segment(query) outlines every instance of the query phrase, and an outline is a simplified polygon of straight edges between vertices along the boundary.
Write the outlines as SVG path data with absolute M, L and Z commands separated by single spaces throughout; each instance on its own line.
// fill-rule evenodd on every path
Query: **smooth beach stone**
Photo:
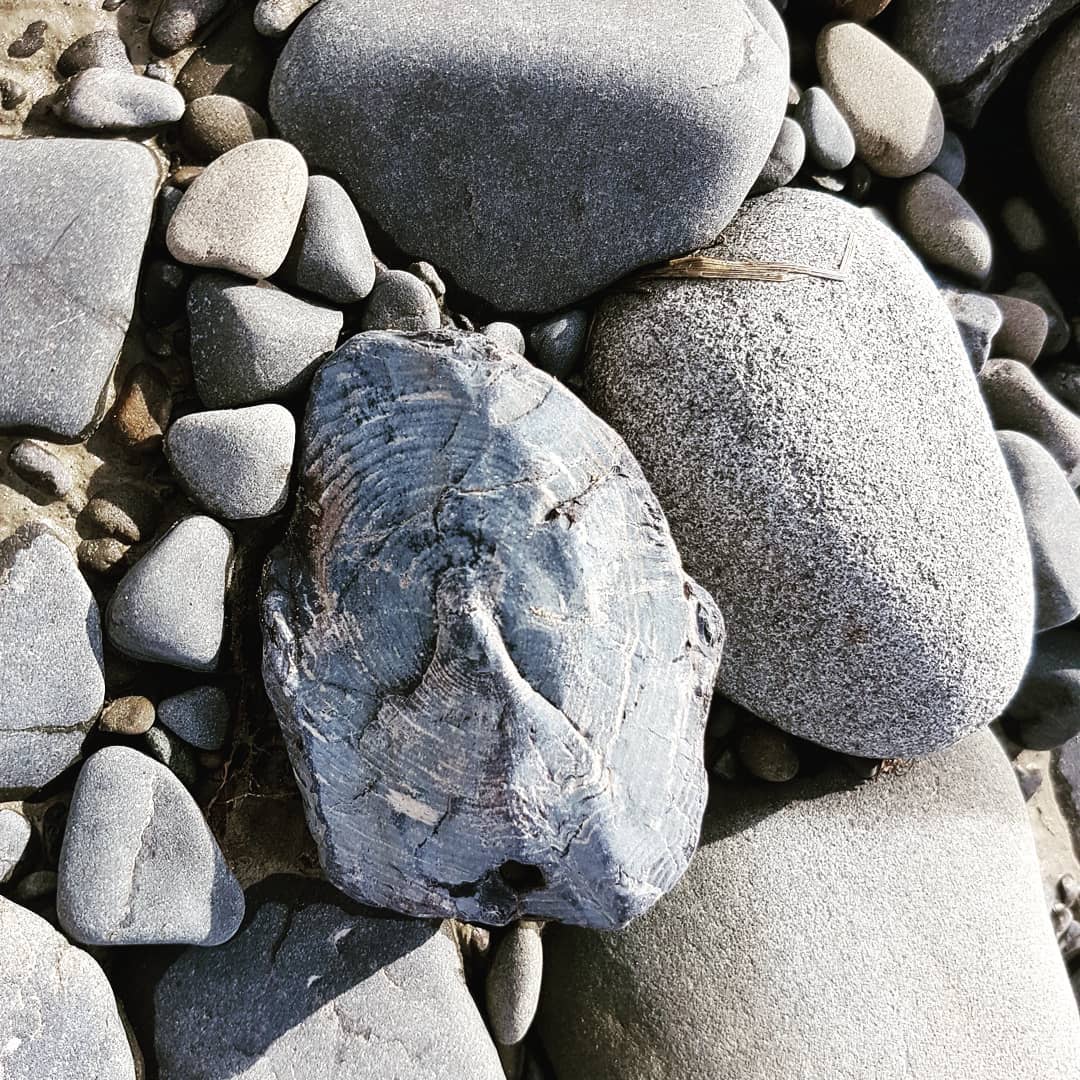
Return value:
M 793 114 L 806 136 L 807 148 L 818 165 L 823 169 L 834 170 L 846 168 L 855 157 L 855 142 L 850 128 L 826 91 L 819 87 L 811 87 L 803 92 Z
M 192 498 L 212 514 L 230 520 L 258 518 L 275 513 L 283 507 L 288 496 L 296 429 L 292 414 L 280 404 L 264 404 L 231 410 L 218 410 L 190 413 L 174 422 L 166 437 L 166 454 L 175 475 Z
M 139 695 L 129 695 L 111 701 L 102 712 L 98 722 L 98 729 L 112 734 L 131 735 L 139 735 L 144 733 L 153 725 L 155 718 L 155 710 L 152 702 L 146 697 Z
M 1022 255 L 1039 257 L 1047 254 L 1051 244 L 1046 225 L 1042 216 L 1026 197 L 1012 196 L 1005 200 L 1000 209 L 1001 220 L 1011 242 Z
M 903 242 L 869 215 L 829 195 L 787 188 L 748 201 L 710 254 L 726 259 L 779 260 L 833 271 L 850 243 L 846 281 L 800 276 L 791 281 L 672 281 L 607 296 L 595 316 L 586 368 L 586 402 L 625 438 L 664 508 L 686 568 L 715 598 L 730 629 L 717 690 L 768 722 L 802 738 L 860 757 L 910 757 L 938 750 L 994 719 L 1015 690 L 1027 658 L 1033 614 L 1030 554 L 1020 510 L 956 327 L 930 279 Z
M 1080 364 L 1073 360 L 1057 361 L 1041 373 L 1041 380 L 1046 389 L 1059 401 L 1071 410 L 1080 411 Z
M 32 835 L 32 828 L 25 815 L 15 808 L 0 808 L 0 886 L 11 880 L 30 843 Z
M 403 251 L 428 259 L 500 310 L 546 312 L 578 301 L 634 269 L 708 243 L 729 221 L 762 169 L 783 118 L 788 88 L 787 32 L 768 0 L 691 0 L 675 9 L 663 0 L 598 0 L 585 19 L 576 0 L 485 0 L 456 9 L 452 20 L 423 0 L 323 0 L 300 21 L 279 58 L 270 90 L 271 115 L 283 136 L 296 144 L 315 170 L 333 173 Z
M 335 180 L 325 176 L 309 176 L 305 203 L 291 248 L 281 271 L 281 277 L 291 284 L 341 304 L 355 303 L 371 293 L 376 278 L 374 259 L 362 221 L 347 192 Z
M 989 357 L 991 345 L 1003 322 L 1002 309 L 993 298 L 982 293 L 959 288 L 951 285 L 938 283 L 939 293 L 956 322 L 962 342 L 975 372 L 979 372 Z
M 111 68 L 130 73 L 132 68 L 124 42 L 115 30 L 106 28 L 97 30 L 82 36 L 66 47 L 57 60 L 57 68 L 61 75 L 67 77 L 89 68 Z
M 66 545 L 39 525 L 26 525 L 0 542 L 0 640 L 5 661 L 0 665 L 0 790 L 37 788 L 49 782 L 77 759 L 83 742 L 105 699 L 101 626 L 97 604 Z
M 137 1080 L 134 1062 L 112 987 L 98 963 L 87 953 L 73 945 L 40 916 L 0 896 L 0 1036 L 4 1080 Z
M 374 285 L 362 318 L 361 324 L 364 331 L 391 330 L 410 332 L 436 330 L 441 324 L 441 313 L 434 294 L 426 283 L 407 271 L 391 270 L 379 276 Z
M 840 22 L 827 25 L 818 36 L 816 56 L 823 86 L 852 130 L 858 155 L 874 171 L 885 177 L 905 177 L 921 171 L 932 163 L 941 149 L 945 125 L 934 90 L 922 75 L 882 39 L 854 22 Z
M 62 441 L 74 441 L 89 433 L 100 418 L 106 390 L 133 311 L 140 262 L 150 223 L 159 172 L 154 157 L 146 148 L 130 142 L 59 138 L 51 139 L 0 139 L 0 303 L 0 323 L 5 331 L 0 342 L 0 430 L 40 430 Z
M 82 128 L 105 131 L 126 131 L 158 126 L 178 121 L 184 113 L 186 103 L 182 95 L 173 86 L 127 71 L 97 67 L 78 73 L 63 85 L 52 109 L 63 122 Z
M 1080 503 L 1067 478 L 1052 456 L 1035 440 L 1019 432 L 1003 431 L 998 433 L 998 439 L 1020 501 L 1032 550 L 1036 592 L 1036 629 L 1045 630 L 1070 622 L 1080 614 Z
M 271 37 L 278 37 L 286 34 L 299 17 L 316 4 L 319 0 L 258 0 L 253 15 L 254 26 L 259 33 Z
M 121 652 L 134 659 L 170 664 L 202 672 L 216 668 L 224 633 L 224 599 L 233 550 L 230 532 L 210 517 L 194 515 L 177 522 L 123 577 L 107 608 L 106 621 L 109 640 Z
M 865 1080 L 869 1077 L 984 1080 L 1043 1080 L 1071 1075 L 1080 1056 L 1080 1021 L 1047 914 L 1028 818 L 1010 764 L 990 732 L 979 732 L 947 752 L 857 786 L 839 766 L 783 786 L 725 784 L 714 789 L 699 849 L 683 881 L 647 914 L 617 935 L 549 925 L 544 936 L 544 982 L 537 1028 L 558 1080 L 670 1080 L 675 1077 L 722 1077 L 726 1080 Z
M 1018 360 L 1029 365 L 1034 364 L 1046 344 L 1048 321 L 1045 311 L 1037 304 L 1019 297 L 995 294 L 993 299 L 1002 314 L 1002 323 L 993 340 L 993 349 L 996 356 Z
M 321 366 L 312 386 L 301 442 L 297 509 L 285 542 L 269 559 L 263 584 L 264 683 L 281 723 L 324 870 L 335 887 L 363 902 L 420 917 L 456 916 L 471 922 L 502 924 L 530 915 L 610 928 L 625 924 L 675 884 L 693 851 L 706 792 L 702 735 L 723 638 L 723 623 L 711 599 L 684 574 L 662 512 L 623 442 L 554 379 L 480 334 L 448 330 L 418 335 L 359 333 Z
M 947 114 L 968 128 L 975 124 L 987 99 L 1004 79 L 1015 62 L 1053 22 L 1076 5 L 1076 0 L 937 0 L 894 0 L 891 9 L 895 14 L 892 32 L 893 45 L 935 85 Z
M 932 172 L 924 172 L 904 186 L 898 201 L 898 222 L 901 229 L 919 252 L 929 261 L 977 282 L 983 281 L 990 273 L 993 257 L 992 244 L 988 231 L 975 211 L 947 180 Z
M 265 40 L 254 28 L 252 7 L 244 3 L 226 14 L 221 23 L 191 55 L 177 76 L 176 87 L 189 102 L 206 95 L 220 94 L 238 98 L 263 113 L 266 105 L 266 93 L 273 66 L 274 57 Z
M 301 388 L 321 360 L 335 349 L 344 319 L 340 311 L 307 302 L 264 283 L 256 284 L 224 274 L 206 274 L 196 277 L 189 288 L 187 306 L 191 335 L 192 367 L 200 399 L 210 408 L 246 405 L 289 396 Z
M 224 691 L 214 686 L 200 686 L 162 700 L 157 707 L 160 721 L 183 740 L 199 749 L 210 751 L 218 750 L 225 744 L 230 718 L 229 703 Z
M 186 190 L 170 220 L 167 232 L 168 250 L 178 261 L 198 266 L 228 270 L 256 279 L 267 277 L 277 271 L 289 250 L 303 208 L 307 184 L 307 167 L 296 148 L 278 139 L 259 139 L 239 145 L 212 161 Z
M 1007 715 L 1016 725 L 1015 736 L 1020 745 L 1033 750 L 1045 750 L 1061 746 L 1080 735 L 1080 630 L 1072 626 L 1062 626 L 1037 635 L 1030 666 L 1016 695 L 1008 706 Z
M 188 948 L 165 972 L 154 992 L 154 1038 L 159 1080 L 259 1080 L 270 1077 L 323 1078 L 338 1080 L 504 1080 L 497 1054 L 466 985 L 461 959 L 450 933 L 432 923 L 365 915 L 326 885 L 276 875 L 248 892 L 249 919 L 231 942 L 214 949 Z
M 944 133 L 941 149 L 937 156 L 928 168 L 941 177 L 954 187 L 958 187 L 962 181 L 966 170 L 966 155 L 963 144 L 959 138 L 953 131 L 946 129 Z
M 528 335 L 528 356 L 536 366 L 562 381 L 577 368 L 584 354 L 589 328 L 589 314 L 581 309 L 576 309 L 541 320 L 532 327 Z
M 150 40 L 155 50 L 161 54 L 169 55 L 192 43 L 199 31 L 220 13 L 226 6 L 228 0 L 164 0 L 158 7 L 150 28 Z
M 254 108 L 238 99 L 224 95 L 213 94 L 198 98 L 191 102 L 181 120 L 180 131 L 184 144 L 198 161 L 210 161 L 243 144 L 268 137 L 265 121 Z
M 806 136 L 801 126 L 792 118 L 784 117 L 776 141 L 751 191 L 751 195 L 763 194 L 785 185 L 794 178 L 803 164 L 806 154 Z
M 483 326 L 482 332 L 492 340 L 521 355 L 525 355 L 526 347 L 524 334 L 515 324 L 503 321 L 496 321 Z
M 1047 284 L 1039 275 L 1028 270 L 1017 275 L 1013 284 L 1007 291 L 1008 295 L 1027 300 L 1040 306 L 1047 316 L 1048 322 L 1045 351 L 1050 354 L 1058 354 L 1068 345 L 1072 335 L 1067 317 Z
M 195 800 L 166 766 L 127 746 L 108 746 L 89 757 L 80 772 L 69 810 L 58 867 L 57 910 L 62 928 L 76 941 L 92 945 L 221 944 L 237 931 L 244 914 L 243 890 L 227 866 Z
M 485 995 L 488 1019 L 497 1043 L 507 1046 L 517 1044 L 525 1037 L 535 1016 L 541 989 L 543 965 L 543 948 L 539 928 L 535 923 L 516 923 L 499 943 L 486 978 Z
M 70 469 L 44 444 L 36 440 L 24 439 L 12 446 L 8 456 L 9 467 L 23 480 L 39 491 L 56 499 L 62 498 L 69 493 L 76 481 Z

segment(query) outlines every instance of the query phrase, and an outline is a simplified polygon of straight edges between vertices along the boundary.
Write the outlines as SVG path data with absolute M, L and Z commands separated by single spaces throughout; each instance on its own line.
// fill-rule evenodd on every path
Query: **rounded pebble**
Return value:
M 798 774 L 800 763 L 791 738 L 785 733 L 773 727 L 759 726 L 740 734 L 737 743 L 737 750 L 740 761 L 749 773 L 759 779 L 771 782 L 787 782 Z
M 763 194 L 788 184 L 796 175 L 803 164 L 806 154 L 806 136 L 801 126 L 792 118 L 784 117 L 776 141 L 751 192 L 752 195 Z
M 64 497 L 74 486 L 74 478 L 69 468 L 44 444 L 35 440 L 27 439 L 14 444 L 9 453 L 8 461 L 12 470 L 27 483 L 55 499 Z
M 149 754 L 166 766 L 188 787 L 193 786 L 198 778 L 198 765 L 195 750 L 176 735 L 159 724 L 155 724 L 144 734 L 144 744 Z
M 530 360 L 538 367 L 559 379 L 564 379 L 578 367 L 584 354 L 589 328 L 589 315 L 581 309 L 575 309 L 548 318 L 534 325 L 528 334 L 528 352 Z
M 157 9 L 150 30 L 151 43 L 158 53 L 168 55 L 178 51 L 193 41 L 201 28 L 206 25 L 225 8 L 227 0 L 164 0 Z
M 498 945 L 486 979 L 485 992 L 487 1015 L 495 1040 L 503 1046 L 516 1045 L 525 1037 L 535 1016 L 541 988 L 543 968 L 543 948 L 538 926 L 532 922 L 518 922 L 509 929 Z
M 98 727 L 103 731 L 114 734 L 135 736 L 143 734 L 153 725 L 155 718 L 155 709 L 153 703 L 145 697 L 138 695 L 132 695 L 113 700 L 104 708 L 98 722 Z
M 908 183 L 901 193 L 898 205 L 898 220 L 903 232 L 928 260 L 980 283 L 989 275 L 992 264 L 992 248 L 990 236 L 978 215 L 953 186 L 935 173 L 925 172 Z
M 807 150 L 820 167 L 829 170 L 845 169 L 855 157 L 855 141 L 850 127 L 835 105 L 828 93 L 823 88 L 814 86 L 804 91 L 793 115 L 805 134 Z
M 198 98 L 190 103 L 180 123 L 180 134 L 185 146 L 197 162 L 206 163 L 243 144 L 268 137 L 266 122 L 254 108 L 238 99 L 225 95 L 215 94 Z
M 128 486 L 118 486 L 102 489 L 89 500 L 79 516 L 79 525 L 129 543 L 136 543 L 152 534 L 159 512 L 159 504 L 154 497 L 140 488 Z
M 119 540 L 110 537 L 81 540 L 77 548 L 77 557 L 79 565 L 85 570 L 107 577 L 120 572 L 129 549 L 128 545 Z
M 131 369 L 112 412 L 112 420 L 117 436 L 123 445 L 141 453 L 149 453 L 160 449 L 172 406 L 172 395 L 168 382 L 162 374 L 149 365 L 140 364 Z
M 14 808 L 0 808 L 0 884 L 6 883 L 14 876 L 31 840 L 32 830 L 30 823 L 24 815 Z
M 124 42 L 114 30 L 106 28 L 93 31 L 78 38 L 65 48 L 58 58 L 57 67 L 61 75 L 69 77 L 89 68 L 114 68 L 131 74 L 132 68 Z
M 377 279 L 368 299 L 361 323 L 363 330 L 429 331 L 439 328 L 441 321 L 439 307 L 432 289 L 421 279 L 406 271 L 390 270 Z
M 230 710 L 227 696 L 219 687 L 207 685 L 197 687 L 161 701 L 158 707 L 158 717 L 161 723 L 190 745 L 205 751 L 215 751 L 224 747 L 230 720 Z
M 996 356 L 1014 359 L 1030 365 L 1034 363 L 1042 351 L 1047 339 L 1048 321 L 1045 311 L 1039 305 L 1019 297 L 997 294 L 992 297 L 1001 312 L 1002 318 L 1001 326 L 994 337 L 991 348 Z
M 492 340 L 521 355 L 525 355 L 525 338 L 520 328 L 511 323 L 503 321 L 497 321 L 488 324 L 482 328 L 482 332 Z
M 85 129 L 105 131 L 126 131 L 154 127 L 180 120 L 185 110 L 185 100 L 175 88 L 132 72 L 99 67 L 93 67 L 78 73 L 65 83 L 54 102 L 53 110 L 63 122 Z
M 962 182 L 966 169 L 966 154 L 962 143 L 958 136 L 950 130 L 946 130 L 944 134 L 941 149 L 934 161 L 928 166 L 929 170 L 940 176 L 955 188 Z
M 261 34 L 271 37 L 278 37 L 286 34 L 299 17 L 316 4 L 319 0 L 258 0 L 253 15 L 254 28 Z

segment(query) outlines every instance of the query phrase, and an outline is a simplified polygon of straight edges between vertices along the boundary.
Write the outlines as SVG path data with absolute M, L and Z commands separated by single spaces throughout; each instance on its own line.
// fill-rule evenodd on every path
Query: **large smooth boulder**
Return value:
M 260 1080 L 265 1077 L 323 1077 L 338 1080 L 503 1080 L 497 1054 L 465 983 L 462 962 L 453 938 L 435 923 L 365 916 L 328 888 L 285 877 L 274 877 L 248 892 L 252 914 L 234 941 L 214 949 L 188 949 L 168 968 L 154 992 L 155 1044 L 160 1080 Z
M 649 906 L 678 880 L 695 848 L 704 802 L 703 731 L 723 637 L 722 620 L 709 596 L 684 574 L 662 512 L 624 443 L 553 378 L 481 334 L 446 331 L 406 335 L 382 331 L 356 335 L 318 370 L 303 430 L 297 509 L 284 545 L 272 554 L 264 580 L 264 682 L 282 725 L 325 871 L 336 887 L 366 903 L 422 917 L 449 916 L 500 924 L 529 915 L 607 927 L 619 926 Z
M 550 926 L 544 937 L 545 967 L 538 1028 L 559 1080 L 667 1080 L 678 1077 L 736 1080 L 864 1080 L 869 1077 L 984 1080 L 1037 1080 L 1074 1075 L 1080 1055 L 1080 1021 L 1048 917 L 1027 817 L 1011 766 L 991 734 L 982 731 L 942 754 L 855 787 L 839 768 L 781 786 L 720 785 L 706 815 L 701 848 L 680 885 L 639 920 L 617 935 Z
M 1027 660 L 1033 620 L 1032 570 L 1022 515 L 954 321 L 925 272 L 899 238 L 868 215 L 829 195 L 786 189 L 749 201 L 711 252 L 725 259 L 779 260 L 832 270 L 852 243 L 846 281 L 797 275 L 792 281 L 662 281 L 609 295 L 594 321 L 587 375 L 589 402 L 626 440 L 661 502 L 688 570 L 716 598 L 730 630 L 718 683 L 722 693 L 780 728 L 838 750 L 868 757 L 914 756 L 939 749 L 993 719 L 1011 697 Z
M 692 0 L 675 6 L 660 0 L 597 0 L 585 18 L 576 0 L 483 0 L 454 9 L 453 18 L 424 0 L 324 0 L 304 18 L 284 48 L 270 88 L 271 113 L 283 136 L 299 147 L 312 167 L 340 177 L 361 208 L 372 214 L 400 247 L 449 271 L 459 284 L 505 310 L 547 311 L 573 302 L 640 266 L 710 242 L 730 219 L 760 173 L 781 126 L 788 88 L 787 34 L 769 0 Z
M 66 139 L 0 139 L 0 305 L 0 429 L 37 430 L 65 442 L 83 437 L 100 420 L 107 385 L 121 348 L 133 310 L 140 263 L 160 177 L 154 156 L 144 147 L 129 141 Z

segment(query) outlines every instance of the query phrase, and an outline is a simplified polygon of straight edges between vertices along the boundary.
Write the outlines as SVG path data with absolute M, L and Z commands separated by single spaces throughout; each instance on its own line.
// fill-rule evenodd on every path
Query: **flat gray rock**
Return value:
M 19 863 L 22 859 L 31 840 L 32 828 L 25 815 L 13 807 L 0 808 L 0 884 L 4 884 L 11 880 Z
M 210 671 L 217 667 L 224 631 L 224 602 L 233 549 L 230 532 L 210 517 L 195 515 L 180 520 L 129 570 L 119 584 L 106 610 L 107 633 L 112 644 L 131 658 L 164 663 L 199 671 Z
M 702 733 L 723 639 L 722 622 L 713 602 L 684 574 L 661 511 L 624 443 L 552 378 L 480 334 L 445 331 L 420 335 L 360 333 L 320 368 L 312 388 L 302 439 L 298 507 L 285 544 L 271 555 L 263 582 L 264 680 L 284 731 L 324 870 L 337 888 L 367 903 L 422 917 L 445 915 L 499 925 L 528 915 L 612 928 L 646 909 L 678 879 L 694 847 L 705 795 Z
M 158 80 L 134 74 L 130 68 L 126 71 L 100 67 L 92 67 L 75 75 L 63 85 L 53 106 L 54 113 L 64 122 L 77 127 L 101 131 L 128 131 L 159 126 L 180 120 L 185 110 L 185 99 L 174 87 Z
M 280 275 L 293 285 L 341 304 L 354 303 L 369 295 L 375 282 L 375 264 L 364 226 L 347 192 L 335 180 L 325 176 L 310 176 L 308 180 L 307 195 L 294 240 Z
M 305 160 L 294 147 L 278 139 L 259 139 L 236 146 L 211 162 L 184 193 L 169 222 L 166 235 L 168 250 L 178 261 L 197 266 L 227 270 L 255 279 L 268 277 L 279 269 L 292 242 L 304 203 L 308 178 Z
M 432 923 L 365 916 L 332 891 L 295 878 L 274 877 L 249 892 L 250 917 L 241 932 L 223 948 L 186 950 L 166 971 L 154 993 L 155 1045 L 160 1080 L 256 1080 L 261 1077 L 332 1077 L 336 1080 L 504 1080 L 497 1054 L 467 988 L 457 947 L 449 934 Z
M 1036 750 L 1047 750 L 1062 745 L 1080 734 L 1080 630 L 1071 626 L 1063 626 L 1037 636 L 1033 655 L 1023 682 L 1007 711 L 1015 726 L 1016 739 L 1022 746 Z
M 834 270 L 849 240 L 853 245 L 847 280 L 657 282 L 646 290 L 610 294 L 594 319 L 587 372 L 589 402 L 627 441 L 664 508 L 687 568 L 714 595 L 730 628 L 718 690 L 775 726 L 834 749 L 866 757 L 909 757 L 937 750 L 993 719 L 1012 695 L 1027 660 L 1033 615 L 1030 554 L 1020 510 L 953 320 L 922 267 L 898 238 L 869 215 L 832 196 L 786 188 L 747 202 L 713 252 L 723 258 L 781 260 Z
M 244 405 L 289 396 L 302 387 L 320 361 L 335 349 L 343 323 L 342 312 L 306 302 L 264 283 L 257 285 L 224 274 L 199 275 L 189 287 L 187 305 L 191 334 L 192 365 L 199 397 L 210 408 Z
M 75 940 L 92 945 L 220 944 L 236 933 L 244 914 L 244 899 L 241 887 L 229 869 L 194 799 L 168 768 L 131 747 L 110 745 L 90 756 L 80 772 L 71 801 L 58 867 L 57 912 L 63 929 Z
M 280 510 L 287 500 L 297 426 L 291 413 L 279 404 L 263 404 L 230 410 L 213 410 L 190 413 L 173 422 L 168 431 L 165 443 L 166 454 L 174 473 L 190 496 L 212 514 L 230 520 L 264 517 Z
M 985 1080 L 1042 1080 L 1073 1075 L 1080 1056 L 1080 1028 L 1076 1006 L 1048 919 L 1028 819 L 1010 764 L 990 734 L 984 731 L 942 754 L 848 790 L 851 780 L 838 769 L 777 787 L 724 784 L 714 791 L 699 850 L 681 884 L 651 911 L 617 936 L 553 926 L 544 933 L 545 977 L 538 1026 L 558 1080 L 670 1080 L 674 1077 L 722 1077 L 726 1080 L 865 1080 L 870 1077 Z
M 1019 432 L 1003 431 L 998 433 L 999 442 L 1021 503 L 1033 556 L 1036 592 L 1036 628 L 1046 630 L 1071 621 L 1080 614 L 1080 503 L 1067 478 L 1052 456 L 1035 440 Z
M 85 737 L 104 702 L 104 686 L 101 624 L 97 605 L 68 547 L 40 526 L 29 525 L 0 542 L 0 640 L 5 658 L 0 665 L 0 790 L 37 788 L 49 782 L 77 759 Z
M 101 417 L 106 385 L 117 360 L 133 310 L 140 262 L 150 223 L 159 170 L 148 149 L 130 142 L 81 139 L 2 139 L 0 147 L 0 269 L 0 324 L 5 328 L 0 343 L 0 430 L 39 430 L 61 441 L 73 441 L 88 433 Z
M 423 0 L 389 4 L 370 0 L 323 0 L 294 30 L 277 64 L 270 93 L 271 114 L 283 135 L 299 147 L 313 167 L 340 176 L 360 207 L 371 214 L 402 248 L 452 273 L 458 284 L 504 310 L 548 311 L 576 301 L 638 267 L 707 244 L 726 225 L 762 169 L 783 118 L 788 88 L 787 33 L 768 0 L 692 0 L 678 7 L 656 0 L 630 5 L 621 0 L 598 0 L 585 20 L 576 0 L 485 0 L 456 10 L 453 20 Z
M 1054 21 L 1077 5 L 1074 0 L 951 0 L 894 0 L 889 11 L 893 13 L 892 38 L 899 51 L 924 73 L 937 90 L 947 114 L 968 128 L 974 125 L 987 98 L 1004 79 L 1014 63 Z
M 203 750 L 210 751 L 221 749 L 225 742 L 230 720 L 230 712 L 228 699 L 223 690 L 215 686 L 199 686 L 162 700 L 158 706 L 158 720 L 187 743 Z
M 5 1080 L 137 1080 L 134 1063 L 112 988 L 97 962 L 89 954 L 74 946 L 38 915 L 0 896 L 0 1023 L 4 1041 L 0 1051 Z

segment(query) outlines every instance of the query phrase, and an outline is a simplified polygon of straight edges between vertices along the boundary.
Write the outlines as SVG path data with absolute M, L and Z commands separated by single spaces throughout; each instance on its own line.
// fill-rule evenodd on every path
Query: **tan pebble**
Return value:
M 145 697 L 136 695 L 119 698 L 109 703 L 102 712 L 98 725 L 101 730 L 114 734 L 131 735 L 141 735 L 153 725 L 155 718 L 155 708 L 151 701 Z

